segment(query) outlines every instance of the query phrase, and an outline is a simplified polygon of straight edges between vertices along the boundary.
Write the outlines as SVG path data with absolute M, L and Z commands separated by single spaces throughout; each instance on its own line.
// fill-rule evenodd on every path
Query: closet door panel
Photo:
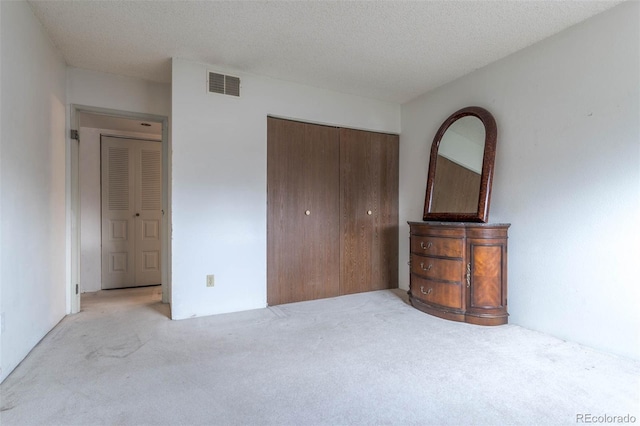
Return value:
M 270 305 L 337 296 L 339 292 L 339 202 L 339 148 L 338 129 L 334 128 L 272 118 L 268 118 L 267 176 L 268 182 L 267 272 L 267 300 Z
M 305 276 L 303 282 L 305 289 L 305 296 L 303 300 L 308 300 L 339 296 L 340 265 L 339 241 L 339 134 L 337 128 L 310 124 L 306 124 L 305 152 L 307 161 L 305 163 L 305 204 L 293 214 L 300 216 L 305 223 L 301 250 L 304 260 Z
M 373 146 L 376 151 L 374 156 L 378 161 L 378 171 L 376 185 L 380 195 L 378 199 L 376 221 L 376 243 L 375 252 L 378 257 L 374 263 L 374 268 L 380 268 L 374 271 L 374 275 L 379 277 L 373 290 L 398 287 L 398 238 L 399 234 L 398 217 L 399 154 L 399 136 L 393 135 L 374 133 L 372 137 Z
M 372 288 L 372 248 L 374 244 L 374 216 L 376 195 L 372 191 L 372 152 L 370 148 L 370 132 L 347 129 L 340 129 L 340 178 L 341 188 L 340 197 L 341 265 L 341 294 L 348 294 L 367 291 Z
M 398 188 L 398 136 L 348 129 L 341 129 L 340 134 L 341 158 L 341 207 L 340 225 L 341 235 L 341 294 L 346 294 L 397 287 L 398 263 Z

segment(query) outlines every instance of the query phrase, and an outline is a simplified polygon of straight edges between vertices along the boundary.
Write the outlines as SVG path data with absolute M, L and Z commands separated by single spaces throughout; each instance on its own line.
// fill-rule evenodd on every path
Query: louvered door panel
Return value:
M 161 182 L 161 153 L 159 147 L 154 147 L 154 149 L 141 149 L 141 210 L 161 210 L 162 187 Z
M 123 146 L 118 138 L 109 138 L 103 137 L 101 149 L 102 161 L 102 210 L 102 288 L 117 288 L 130 286 L 134 282 L 135 278 L 133 243 L 134 218 L 134 206 L 133 151 L 127 146 Z
M 108 196 L 108 206 L 109 210 L 122 210 L 126 211 L 130 209 L 130 197 L 129 150 L 128 148 L 123 148 L 110 146 L 107 148 Z
M 161 243 L 160 234 L 162 215 L 162 193 L 161 144 L 157 142 L 143 141 L 136 141 L 137 160 L 140 166 L 136 168 L 138 186 L 136 194 L 136 202 L 138 206 L 136 222 L 135 261 L 136 271 L 136 285 L 149 285 L 161 283 Z

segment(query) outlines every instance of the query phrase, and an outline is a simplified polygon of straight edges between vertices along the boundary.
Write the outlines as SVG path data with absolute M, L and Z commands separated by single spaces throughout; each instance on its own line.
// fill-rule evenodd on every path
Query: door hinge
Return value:
M 77 295 L 79 292 L 79 284 L 76 284 L 75 287 L 75 294 Z
M 70 139 L 74 140 L 78 140 L 79 142 L 79 134 L 78 130 L 72 130 L 74 129 L 70 130 Z

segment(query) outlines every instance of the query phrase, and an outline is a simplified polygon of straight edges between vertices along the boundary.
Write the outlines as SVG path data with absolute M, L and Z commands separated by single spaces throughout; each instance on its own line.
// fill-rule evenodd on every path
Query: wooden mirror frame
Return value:
M 489 208 L 496 148 L 497 130 L 495 119 L 488 111 L 480 107 L 472 106 L 458 110 L 445 120 L 438 130 L 432 144 L 429 165 L 423 220 L 428 221 L 475 222 L 488 222 Z M 473 213 L 451 212 L 430 212 L 431 205 L 433 197 L 438 150 L 443 136 L 447 130 L 456 120 L 468 116 L 475 116 L 481 120 L 485 128 L 485 141 L 477 211 Z

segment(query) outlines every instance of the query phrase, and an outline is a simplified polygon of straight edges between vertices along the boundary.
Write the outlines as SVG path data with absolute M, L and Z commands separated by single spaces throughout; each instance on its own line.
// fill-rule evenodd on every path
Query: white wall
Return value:
M 102 263 L 101 254 L 101 183 L 100 140 L 101 134 L 116 136 L 125 136 L 153 140 L 160 140 L 159 135 L 137 132 L 126 132 L 107 129 L 102 129 L 82 127 L 78 130 L 80 134 L 79 155 L 79 182 L 80 204 L 80 292 L 93 292 L 101 290 L 101 267 Z
M 241 98 L 206 93 L 207 70 L 225 72 L 221 69 L 174 58 L 172 73 L 172 103 L 173 179 L 172 188 L 173 234 L 172 317 L 176 319 L 264 307 L 266 303 L 266 133 L 267 114 L 341 126 L 398 133 L 400 129 L 400 105 L 381 102 L 261 77 L 230 72 L 241 77 Z M 215 287 L 206 288 L 206 274 L 215 274 Z
M 497 154 L 490 215 L 491 222 L 510 222 L 509 259 L 509 301 L 510 322 L 626 356 L 640 358 L 640 289 L 637 270 L 640 202 L 639 55 L 639 2 L 629 2 L 421 97 L 402 106 L 400 221 L 421 220 L 430 143 L 441 122 L 459 108 L 470 105 L 483 106 L 494 114 L 498 127 Z M 408 245 L 406 224 L 401 230 L 401 284 L 408 285 Z
M 171 88 L 169 84 L 156 83 L 140 79 L 112 74 L 93 71 L 76 68 L 67 68 L 67 98 L 68 104 L 72 104 L 112 109 L 130 112 L 170 116 L 171 110 Z
M 66 313 L 66 271 L 65 254 L 66 241 L 65 142 L 65 63 L 50 42 L 46 34 L 26 3 L 2 1 L 0 5 L 1 13 L 1 102 L 2 106 L 1 147 L 1 243 L 2 251 L 0 261 L 1 285 L 1 366 L 0 381 L 4 379 L 39 341 Z

